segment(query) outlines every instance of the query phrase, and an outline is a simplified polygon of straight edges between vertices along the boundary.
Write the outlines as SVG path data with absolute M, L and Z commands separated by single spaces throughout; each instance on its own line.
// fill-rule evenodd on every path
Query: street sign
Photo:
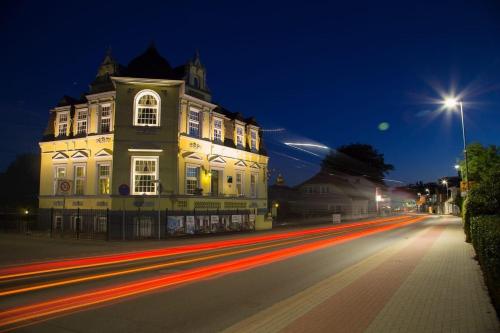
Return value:
M 71 190 L 71 182 L 68 180 L 58 180 L 58 194 L 63 195 L 69 194 Z
M 125 196 L 130 194 L 130 189 L 128 185 L 126 184 L 121 184 L 118 189 L 120 195 Z

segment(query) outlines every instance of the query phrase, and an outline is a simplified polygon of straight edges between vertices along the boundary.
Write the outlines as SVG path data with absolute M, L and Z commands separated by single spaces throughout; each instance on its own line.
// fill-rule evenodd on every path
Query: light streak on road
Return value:
M 190 269 L 160 277 L 142 279 L 138 281 L 125 283 L 120 285 L 87 292 L 28 305 L 16 307 L 0 312 L 0 327 L 7 329 L 12 329 L 14 325 L 24 325 L 46 320 L 74 311 L 88 308 L 93 306 L 128 297 L 166 288 L 172 286 L 242 271 L 265 265 L 322 249 L 362 237 L 405 226 L 422 221 L 426 217 L 417 217 L 403 222 L 380 226 L 343 235 L 338 237 L 325 239 L 247 257 Z
M 0 297 L 9 296 L 22 293 L 56 287 L 113 277 L 142 272 L 160 269 L 210 260 L 223 257 L 252 252 L 285 245 L 322 238 L 328 237 L 358 230 L 362 230 L 372 228 L 373 224 L 369 223 L 364 223 L 361 225 L 357 225 L 349 229 L 334 230 L 327 232 L 323 232 L 318 235 L 305 235 L 301 238 L 264 245 L 256 247 L 217 254 L 188 259 L 178 260 L 166 263 L 152 264 L 141 267 L 121 270 L 110 272 L 60 280 L 54 282 L 44 283 L 0 291 Z M 377 225 L 385 223 L 398 223 L 405 219 L 395 221 L 393 220 L 382 222 L 378 221 Z
M 318 233 L 333 230 L 349 228 L 359 225 L 375 224 L 381 222 L 389 221 L 393 219 L 401 219 L 402 216 L 394 217 L 369 221 L 345 224 L 337 226 L 317 228 L 313 229 L 262 236 L 249 237 L 238 239 L 220 241 L 151 250 L 92 257 L 80 258 L 72 258 L 64 260 L 48 262 L 42 262 L 19 266 L 8 267 L 0 270 L 0 280 L 4 280 L 55 272 L 108 265 L 170 256 L 184 254 L 241 246 L 263 242 L 278 240 L 291 237 L 299 237 L 303 235 Z

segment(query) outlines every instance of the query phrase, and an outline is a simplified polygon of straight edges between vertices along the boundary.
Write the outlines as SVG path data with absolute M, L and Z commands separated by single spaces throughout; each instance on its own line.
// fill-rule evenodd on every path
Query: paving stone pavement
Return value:
M 465 243 L 460 219 L 451 217 L 444 217 L 433 220 L 426 229 L 406 240 L 400 241 L 355 265 L 315 285 L 256 314 L 229 328 L 227 332 L 481 332 L 500 332 L 500 326 L 494 310 L 490 302 L 479 266 L 473 258 L 474 252 L 470 244 Z

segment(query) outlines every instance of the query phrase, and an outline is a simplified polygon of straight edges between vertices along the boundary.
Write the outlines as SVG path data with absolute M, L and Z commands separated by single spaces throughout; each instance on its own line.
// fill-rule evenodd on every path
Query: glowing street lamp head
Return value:
M 444 179 L 440 182 L 444 185 L 447 185 L 448 181 L 445 179 Z
M 454 167 L 457 171 L 460 167 L 457 163 Z
M 459 103 L 458 99 L 454 97 L 446 97 L 443 102 L 444 106 L 448 109 L 453 109 L 457 107 Z

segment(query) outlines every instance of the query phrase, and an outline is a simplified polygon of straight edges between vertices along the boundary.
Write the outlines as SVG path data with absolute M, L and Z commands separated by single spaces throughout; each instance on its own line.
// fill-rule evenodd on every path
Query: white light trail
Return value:
M 324 149 L 330 149 L 328 146 L 316 144 L 310 143 L 304 143 L 284 142 L 284 144 L 290 146 L 295 147 L 297 146 L 310 147 Z

